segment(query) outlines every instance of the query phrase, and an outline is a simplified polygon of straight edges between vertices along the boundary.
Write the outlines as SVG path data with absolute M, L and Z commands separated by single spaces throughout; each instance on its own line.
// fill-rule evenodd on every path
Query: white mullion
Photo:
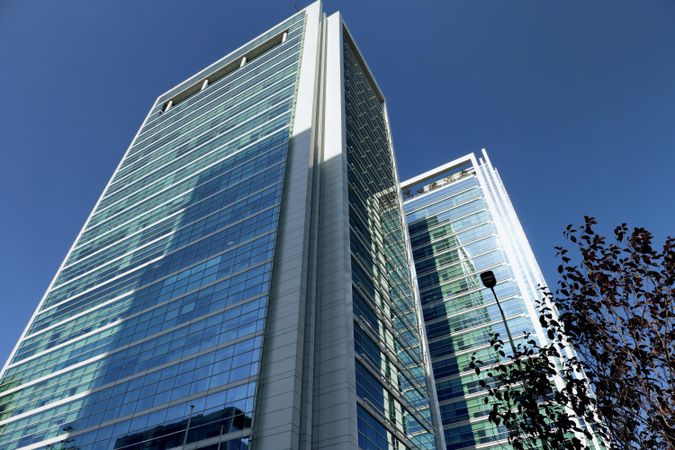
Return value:
M 274 76 L 267 72 L 279 71 L 279 66 L 287 65 L 297 55 L 298 45 L 287 49 L 278 55 L 279 59 L 270 66 L 266 68 L 259 73 L 253 74 L 248 80 L 242 80 L 243 77 L 230 80 L 230 82 L 220 85 L 216 84 L 208 85 L 212 88 L 203 95 L 201 100 L 208 100 L 185 114 L 178 117 L 174 116 L 166 120 L 160 118 L 155 121 L 157 125 L 142 132 L 134 146 L 139 146 L 145 143 L 149 139 L 161 133 L 165 130 L 175 125 L 183 126 L 187 124 L 184 119 L 189 119 L 205 108 L 209 108 L 211 104 L 221 98 L 223 94 L 227 94 L 229 89 L 237 87 L 236 83 L 242 84 L 263 76 L 265 77 L 255 81 L 254 87 Z M 144 150 L 147 146 L 135 148 L 135 152 L 130 155 L 131 159 L 140 151 Z M 249 87 L 234 96 L 239 96 L 250 90 L 253 87 Z M 243 75 L 251 75 L 251 71 Z M 152 134 L 145 136 L 146 134 L 152 132 Z
M 234 226 L 263 213 L 278 207 L 278 205 L 272 205 L 272 206 L 256 212 L 242 219 L 232 223 L 227 224 L 221 228 L 197 240 L 177 248 L 170 252 L 148 261 L 134 268 L 121 273 L 111 278 L 98 283 L 81 293 L 78 293 L 78 296 L 94 289 L 102 286 L 122 277 L 137 271 L 149 265 L 176 253 L 186 248 L 205 240 L 226 229 Z M 66 282 L 58 286 L 53 288 L 52 292 L 65 286 L 80 278 L 79 276 Z M 65 302 L 65 300 L 49 307 L 50 308 Z M 70 297 L 71 300 L 76 297 Z
M 167 216 L 160 217 L 155 222 L 145 225 L 145 227 L 125 236 L 120 239 L 100 248 L 96 251 L 65 266 L 64 269 L 72 267 L 82 262 L 135 236 L 146 231 L 151 228 L 191 208 L 224 192 L 249 180 L 274 167 L 281 165 L 283 162 L 279 162 L 241 179 L 234 184 L 228 185 L 216 192 L 193 203 L 187 204 L 183 207 Z M 257 194 L 274 185 L 279 184 L 276 182 L 247 195 L 238 201 L 231 202 L 215 211 L 194 220 L 188 224 L 184 224 L 181 229 L 215 213 L 242 200 L 250 198 L 253 195 Z M 198 186 L 195 186 L 189 190 L 172 198 L 172 199 L 157 206 L 160 207 L 180 197 L 191 194 Z M 199 185 L 200 186 L 211 181 L 209 180 Z
M 152 197 L 156 197 L 178 185 L 196 176 L 215 165 L 248 149 L 262 140 L 267 139 L 287 127 L 282 127 L 259 139 L 260 140 L 250 144 L 236 152 L 226 155 L 221 159 L 174 183 L 153 194 Z M 124 222 L 86 241 L 79 243 L 75 248 L 79 248 L 87 244 L 94 242 L 120 228 L 154 211 L 169 202 L 189 193 L 190 189 L 184 192 L 179 194 L 164 202 L 151 208 L 138 216 L 131 218 Z M 139 206 L 148 199 L 143 199 L 132 205 L 127 208 L 127 213 L 133 207 Z M 194 188 L 201 186 L 210 180 L 206 181 L 194 186 Z
M 134 153 L 128 156 L 130 158 L 149 147 L 152 143 L 140 147 L 146 141 L 172 127 L 178 125 L 178 129 L 182 128 L 199 119 L 212 110 L 213 104 L 229 93 L 226 88 L 234 87 L 233 85 L 241 80 L 239 78 L 221 86 L 215 85 L 211 85 L 216 87 L 205 94 L 202 99 L 209 99 L 209 101 L 203 104 L 174 121 L 168 121 L 160 122 L 160 127 L 151 129 L 154 131 L 152 135 L 134 143 Z M 272 66 L 254 75 L 248 80 L 243 82 L 254 80 L 264 74 L 270 73 L 257 81 L 251 86 L 236 94 L 235 97 L 245 96 L 246 94 L 274 76 L 274 69 L 280 66 L 285 66 L 275 72 L 291 67 L 290 62 L 297 55 L 297 51 L 295 54 L 286 55 Z M 183 121 L 205 109 L 198 117 L 192 117 L 188 123 Z M 130 163 L 136 163 L 149 155 L 143 155 Z M 298 47 L 287 49 L 286 52 L 298 50 Z
M 102 303 L 97 304 L 80 312 L 33 333 L 26 336 L 26 339 L 48 332 L 50 330 L 109 305 L 149 287 L 162 282 L 171 277 L 204 263 L 210 259 L 232 252 L 243 246 L 274 233 L 272 230 L 268 232 L 263 233 L 244 241 L 239 244 L 195 262 L 193 264 L 169 273 L 162 277 L 147 284 L 138 287 L 124 293 L 116 296 Z M 45 310 L 46 311 L 50 310 L 62 304 L 75 298 L 75 297 L 68 299 Z
M 290 111 L 287 111 L 277 116 L 276 116 L 243 134 L 237 136 L 229 141 L 224 143 L 205 154 L 190 162 L 188 166 L 179 167 L 172 171 L 142 186 L 138 189 L 128 194 L 124 197 L 114 202 L 114 205 L 134 195 L 138 194 L 145 189 L 154 185 L 174 174 L 179 171 L 183 170 L 197 162 L 204 159 L 217 152 L 222 151 L 223 147 L 231 144 L 243 138 L 244 136 L 249 135 L 290 113 Z M 120 214 L 125 210 L 121 210 L 92 226 L 87 228 L 87 231 L 95 228 L 101 224 Z M 193 151 L 201 148 L 217 139 L 220 136 L 217 136 L 212 139 L 193 149 Z M 239 149 L 231 154 L 236 154 L 240 152 Z M 288 124 L 279 127 L 281 128 L 288 127 Z M 261 138 L 254 142 L 258 143 L 263 139 Z M 253 146 L 250 143 L 247 147 Z M 194 173 L 202 172 L 200 170 Z M 97 214 L 101 212 L 97 210 Z M 214 164 L 210 164 L 209 167 L 213 165 Z
M 180 363 L 226 348 L 256 337 L 263 334 L 259 331 L 223 343 L 191 355 L 184 360 L 180 359 L 174 360 L 128 376 L 121 379 L 110 382 L 104 385 L 75 394 L 27 411 L 23 413 L 4 420 L 0 421 L 0 426 L 29 416 L 61 405 L 78 399 L 132 380 Z M 1 397 L 5 395 L 4 391 L 0 396 Z M 233 305 L 238 306 L 241 304 Z M 93 378 L 90 382 L 94 381 Z
M 186 145 L 198 138 L 207 134 L 223 124 L 234 120 L 243 114 L 258 106 L 286 89 L 293 89 L 292 84 L 279 88 L 276 85 L 287 82 L 294 77 L 292 73 L 281 79 L 267 87 L 270 91 L 255 103 L 238 112 L 234 115 L 226 118 L 227 119 L 215 124 L 184 142 L 180 146 Z M 128 171 L 120 178 L 114 181 L 111 187 L 116 185 L 138 171 L 167 155 L 165 146 L 170 144 L 181 138 L 187 132 L 195 131 L 193 130 L 178 133 L 176 137 L 162 144 L 154 150 L 133 162 L 134 165 L 154 155 L 157 157 L 148 161 L 145 164 Z M 215 120 L 220 117 L 228 115 L 234 109 L 249 100 L 250 96 L 233 105 L 208 120 Z M 211 109 L 198 118 L 195 118 L 191 123 L 213 111 L 213 109 Z M 180 128 L 168 132 L 170 133 L 179 132 Z M 292 92 L 288 97 L 292 99 Z M 176 150 L 176 148 L 169 150 L 171 151 Z M 161 153 L 158 157 L 156 153 Z M 101 210 L 104 211 L 107 207 Z
M 282 181 L 278 181 L 257 191 L 228 204 L 204 216 L 200 217 L 189 223 L 185 224 L 179 228 L 171 230 L 160 236 L 142 245 L 136 247 L 123 254 L 107 260 L 100 264 L 91 268 L 90 269 L 63 283 L 54 287 L 53 289 L 57 289 L 67 284 L 76 279 L 81 278 L 88 274 L 90 274 L 126 257 L 132 255 L 138 251 L 150 246 L 158 242 L 174 235 L 180 231 L 200 221 L 246 200 L 274 186 L 279 185 Z M 228 227 L 228 224 L 224 224 L 224 226 L 221 230 Z M 117 242 L 111 245 L 117 245 L 120 242 Z M 192 242 L 199 242 L 198 240 Z
M 230 135 L 235 135 L 239 132 L 241 128 L 258 119 L 267 112 L 275 108 L 292 99 L 292 95 L 289 96 L 250 117 L 242 122 L 236 123 L 235 119 L 255 106 L 250 107 L 246 110 L 229 119 L 228 122 L 232 121 L 236 124 L 226 131 L 215 136 L 176 158 L 170 158 L 161 165 L 151 170 L 110 195 L 114 196 L 146 180 L 149 176 L 162 171 L 165 167 L 194 154 L 194 152 L 200 150 L 206 146 L 220 138 Z M 123 198 L 119 199 L 97 211 L 96 214 L 98 216 L 129 196 L 127 193 Z M 268 123 L 282 116 L 287 113 L 283 113 L 275 117 L 249 131 L 245 132 L 239 138 Z M 188 142 L 192 141 L 212 131 L 218 126 L 223 125 L 221 122 L 200 135 L 193 138 Z M 212 151 L 180 168 L 188 167 L 193 163 L 214 152 Z M 133 194 L 152 184 L 148 184 L 131 193 Z M 155 161 L 161 160 L 166 154 L 159 156 Z M 234 142 L 237 138 L 229 140 L 228 144 Z M 267 98 L 259 102 L 261 103 L 269 99 Z
M 412 214 L 419 211 L 424 209 L 428 209 L 433 206 L 446 201 L 451 198 L 472 190 L 473 189 L 480 190 L 480 184 L 477 182 L 476 184 L 470 185 L 465 189 L 454 192 L 445 192 L 446 196 L 441 196 L 434 199 L 429 203 L 423 203 L 406 211 L 406 215 Z M 456 183 L 450 185 L 439 188 L 432 193 L 436 194 L 443 193 L 443 189 L 456 186 Z M 466 181 L 465 179 L 456 182 Z
M 154 309 L 156 309 L 179 300 L 211 285 L 221 282 L 226 279 L 230 279 L 247 272 L 270 263 L 270 260 L 265 260 L 253 266 L 249 266 L 246 268 L 193 290 L 159 304 L 157 304 L 129 316 L 93 330 L 85 334 L 80 335 L 28 357 L 14 362 L 8 368 L 14 368 L 65 347 L 114 327 Z M 220 310 L 219 312 L 223 312 L 252 300 L 248 299 Z M 135 341 L 127 345 L 134 345 L 146 338 L 142 338 L 141 340 Z M 253 298 L 261 297 L 260 295 Z M 207 316 L 199 316 L 203 318 Z M 215 313 L 208 313 L 212 315 Z

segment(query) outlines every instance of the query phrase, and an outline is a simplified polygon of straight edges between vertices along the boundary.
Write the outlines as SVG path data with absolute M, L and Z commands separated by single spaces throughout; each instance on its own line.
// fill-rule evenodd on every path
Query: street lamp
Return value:
M 500 312 L 503 322 L 505 326 L 509 341 L 515 358 L 516 354 L 516 349 L 504 312 L 496 294 L 494 288 L 497 282 L 494 273 L 491 271 L 486 271 L 482 273 L 481 272 L 480 277 L 484 287 L 488 288 L 491 290 L 495 300 Z

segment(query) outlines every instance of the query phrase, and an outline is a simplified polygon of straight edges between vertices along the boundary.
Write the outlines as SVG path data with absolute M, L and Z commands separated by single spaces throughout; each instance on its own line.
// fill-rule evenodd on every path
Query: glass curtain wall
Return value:
M 469 366 L 473 354 L 487 365 L 504 361 L 489 346 L 490 335 L 496 332 L 505 337 L 505 328 L 490 290 L 483 288 L 479 275 L 482 271 L 493 270 L 498 281 L 495 290 L 502 304 L 509 324 L 517 344 L 524 331 L 534 332 L 535 326 L 526 302 L 531 301 L 532 293 L 523 291 L 516 278 L 513 265 L 496 225 L 496 212 L 490 205 L 484 183 L 478 176 L 476 168 L 470 162 L 440 174 L 422 186 L 404 187 L 404 206 L 415 266 L 447 449 L 451 450 L 468 448 L 509 447 L 503 441 L 507 436 L 506 431 L 487 422 L 489 409 L 483 402 L 484 395 L 474 372 Z
M 149 114 L 95 208 L 3 372 L 0 382 L 0 449 L 18 448 L 139 449 L 170 448 L 206 439 L 223 440 L 218 449 L 248 449 L 277 228 L 302 41 L 304 16 L 301 12 L 161 97 Z
M 343 44 L 350 235 L 356 364 L 357 407 L 359 446 L 364 449 L 435 448 L 423 354 L 419 337 L 420 331 L 416 301 L 414 297 L 397 181 L 390 144 L 383 100 L 373 85 L 366 68 L 345 31 L 345 40 Z

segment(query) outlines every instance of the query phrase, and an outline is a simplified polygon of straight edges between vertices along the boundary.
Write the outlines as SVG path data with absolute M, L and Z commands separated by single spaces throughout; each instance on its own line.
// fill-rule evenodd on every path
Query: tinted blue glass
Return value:
M 355 319 L 356 382 L 359 405 L 359 446 L 370 449 L 435 448 L 423 357 L 420 341 L 416 301 L 413 293 L 397 184 L 383 102 L 371 83 L 365 67 L 347 40 L 344 46 L 345 94 L 350 234 L 353 292 L 353 307 Z
M 533 324 L 521 290 L 517 283 L 502 244 L 483 188 L 473 168 L 465 168 L 462 172 L 426 186 L 415 194 L 408 193 L 409 198 L 404 204 L 415 264 L 440 410 L 448 449 L 455 449 L 487 445 L 505 437 L 503 430 L 499 430 L 487 421 L 488 410 L 480 394 L 482 389 L 470 364 L 473 355 L 486 364 L 504 361 L 488 344 L 494 333 L 506 334 L 505 327 L 491 292 L 483 287 L 478 275 L 485 270 L 493 270 L 499 283 L 494 290 L 501 300 L 511 330 L 516 337 L 533 330 Z
M 284 175 L 303 29 L 303 14 L 299 14 L 214 66 L 213 72 L 286 30 L 289 38 L 164 112 L 160 105 L 152 109 L 36 314 L 0 382 L 0 448 L 11 449 L 29 445 L 46 448 L 60 443 L 66 448 L 92 449 L 133 448 L 169 448 L 222 435 L 221 449 L 247 449 L 249 445 Z M 198 80 L 186 82 L 185 89 Z

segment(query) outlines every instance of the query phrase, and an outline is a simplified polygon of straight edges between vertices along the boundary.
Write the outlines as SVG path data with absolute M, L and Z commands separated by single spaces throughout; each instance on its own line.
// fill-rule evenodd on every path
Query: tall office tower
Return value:
M 158 97 L 87 220 L 3 370 L 0 383 L 0 449 L 247 449 L 426 449 L 435 447 L 433 392 L 419 307 L 412 292 L 412 271 L 384 99 L 338 12 L 327 18 L 316 2 Z
M 447 449 L 484 448 L 499 447 L 505 443 L 507 435 L 505 429 L 498 429 L 487 421 L 487 409 L 477 377 L 469 365 L 473 353 L 487 365 L 501 361 L 489 345 L 490 335 L 496 332 L 506 337 L 505 328 L 491 291 L 483 287 L 478 274 L 491 269 L 497 278 L 496 292 L 504 308 L 508 324 L 514 336 L 528 330 L 544 344 L 546 338 L 538 321 L 535 300 L 542 297 L 536 285 L 545 283 L 522 228 L 498 174 L 484 150 L 481 160 L 471 154 L 429 171 L 402 183 L 405 213 L 412 246 L 419 289 Z

